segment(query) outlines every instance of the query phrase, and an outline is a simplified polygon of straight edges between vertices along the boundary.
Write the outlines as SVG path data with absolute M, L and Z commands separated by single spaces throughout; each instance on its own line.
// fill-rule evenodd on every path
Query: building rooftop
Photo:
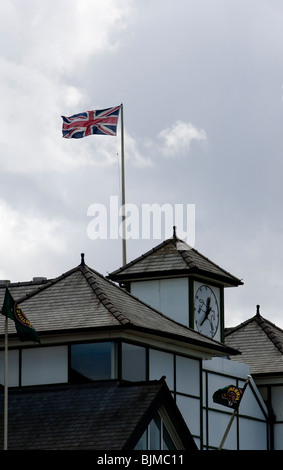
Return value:
M 266 319 L 262 317 L 259 310 L 259 306 L 257 306 L 257 311 L 256 315 L 246 321 L 235 327 L 226 329 L 225 334 L 225 344 L 231 348 L 235 348 L 241 351 L 241 355 L 236 357 L 238 362 L 242 362 L 250 366 L 252 375 L 283 374 L 283 331 L 278 327 Z
M 165 277 L 179 275 L 192 275 L 204 277 L 208 277 L 222 283 L 227 286 L 237 286 L 243 284 L 241 280 L 237 278 L 219 266 L 177 237 L 174 227 L 174 232 L 173 237 L 166 240 L 144 254 L 109 274 L 109 278 L 120 283 L 133 280 L 160 277 Z
M 238 352 L 191 329 L 173 320 L 136 298 L 96 271 L 87 266 L 82 255 L 81 264 L 58 277 L 50 280 L 45 280 L 41 283 L 10 283 L 8 287 L 14 299 L 20 306 L 40 336 L 56 334 L 61 334 L 93 331 L 133 331 L 169 339 L 193 346 L 203 350 L 213 355 L 238 354 Z M 16 334 L 14 322 L 9 321 L 9 335 Z M 0 289 L 0 305 L 3 304 L 5 289 L 4 284 Z M 4 322 L 5 317 L 1 316 L 0 321 Z M 4 335 L 4 326 L 1 330 Z
M 9 390 L 9 431 L 8 450 L 128 450 L 133 449 L 148 425 L 162 405 L 165 408 L 170 421 L 178 436 L 183 447 L 188 450 L 197 450 L 195 443 L 167 387 L 165 380 L 160 381 L 125 383 L 114 381 L 95 382 L 81 385 L 54 385 L 39 387 L 31 387 Z M 3 423 L 3 389 L 0 393 L 1 410 L 0 418 Z M 3 442 L 3 426 L 0 426 L 0 442 Z

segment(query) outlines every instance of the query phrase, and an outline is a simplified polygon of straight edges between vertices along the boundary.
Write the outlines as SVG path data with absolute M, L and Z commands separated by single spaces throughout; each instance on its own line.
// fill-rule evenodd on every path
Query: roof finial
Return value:
M 173 226 L 173 239 L 176 240 L 177 239 L 176 230 L 176 226 Z
M 85 264 L 84 257 L 85 256 L 84 253 L 81 253 L 81 265 L 84 265 Z
M 260 305 L 257 305 L 256 308 L 256 314 L 259 315 L 260 315 Z

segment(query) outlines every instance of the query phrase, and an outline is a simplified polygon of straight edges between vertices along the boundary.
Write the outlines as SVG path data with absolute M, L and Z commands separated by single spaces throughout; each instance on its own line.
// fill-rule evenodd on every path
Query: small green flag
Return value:
M 3 305 L 2 310 L 2 314 L 15 322 L 15 326 L 20 340 L 23 341 L 34 341 L 40 343 L 40 339 L 36 331 L 33 327 L 31 323 L 22 311 L 20 307 L 14 300 L 8 288 L 6 288 L 5 296 Z

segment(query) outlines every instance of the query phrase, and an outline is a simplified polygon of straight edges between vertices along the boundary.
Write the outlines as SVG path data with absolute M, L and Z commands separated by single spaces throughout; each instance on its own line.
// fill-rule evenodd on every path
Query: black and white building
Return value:
M 41 344 L 19 342 L 13 322 L 9 321 L 9 437 L 8 448 L 24 450 L 41 449 L 106 449 L 110 450 L 157 449 L 174 449 L 195 450 L 217 449 L 230 419 L 232 409 L 213 403 L 212 394 L 230 383 L 242 387 L 251 371 L 249 363 L 239 360 L 242 351 L 225 334 L 225 288 L 239 286 L 241 281 L 180 240 L 174 231 L 173 236 L 138 258 L 105 277 L 87 265 L 83 254 L 77 266 L 54 279 L 35 279 L 29 282 L 8 283 L 9 290 L 40 336 Z M 227 449 L 267 449 L 281 445 L 274 435 L 270 412 L 262 385 L 252 376 L 224 446 Z M 1 315 L 0 360 L 0 382 L 4 384 L 4 317 Z M 6 285 L 0 285 L 0 302 L 3 302 Z M 3 422 L 2 405 L 0 415 Z M 0 435 L 3 441 L 3 428 Z

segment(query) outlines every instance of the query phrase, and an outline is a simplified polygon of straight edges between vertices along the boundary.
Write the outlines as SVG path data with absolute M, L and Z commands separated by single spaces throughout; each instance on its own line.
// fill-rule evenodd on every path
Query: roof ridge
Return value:
M 242 281 L 228 271 L 223 268 L 218 264 L 213 261 L 209 258 L 194 248 L 188 246 L 189 250 L 184 250 L 188 255 L 189 257 L 189 255 L 188 251 L 191 250 L 198 254 L 200 257 L 207 261 L 215 267 L 222 271 L 224 273 L 238 281 L 242 284 Z
M 95 278 L 95 275 L 98 276 L 98 273 L 89 268 L 86 264 L 82 263 L 79 267 L 86 280 L 99 300 L 110 313 L 123 325 L 131 323 L 129 319 L 113 305 L 113 304 L 107 297 L 103 291 L 99 284 Z M 107 283 L 111 281 L 103 277 Z
M 43 284 L 29 292 L 20 298 L 15 300 L 17 304 L 19 304 L 32 297 L 43 290 L 53 285 L 77 271 L 81 271 L 90 286 L 97 297 L 101 302 L 107 309 L 121 324 L 126 324 L 131 322 L 123 313 L 118 310 L 106 296 L 97 282 L 94 278 L 94 272 L 97 276 L 99 274 L 92 270 L 85 264 L 84 257 L 84 253 L 81 253 L 81 263 L 77 266 L 62 274 L 56 278 L 45 281 Z M 105 278 L 104 278 L 107 282 L 111 282 Z M 86 274 L 89 273 L 89 276 Z
M 275 333 L 272 327 L 278 329 L 276 326 L 264 318 L 260 315 L 259 310 L 254 317 L 258 324 L 264 332 L 272 342 L 279 351 L 283 354 L 283 345 L 276 334 Z
M 107 297 L 102 290 L 98 283 L 94 278 L 94 274 L 98 275 L 98 273 L 92 270 L 85 264 L 84 259 L 84 255 L 82 252 L 81 257 L 81 263 L 77 266 L 64 273 L 57 277 L 53 279 L 48 280 L 38 287 L 27 293 L 19 299 L 15 299 L 16 303 L 19 304 L 32 297 L 42 291 L 53 285 L 77 271 L 81 271 L 85 278 L 88 283 L 97 297 L 105 307 L 121 324 L 125 324 L 130 323 L 130 320 L 121 312 L 117 309 Z M 104 278 L 107 282 L 111 282 L 105 278 Z M 89 276 L 86 274 L 89 273 Z
M 196 264 L 193 260 L 192 261 L 188 252 L 188 250 L 179 250 L 176 246 L 177 251 L 178 251 L 185 262 L 189 268 L 195 267 L 194 268 L 198 267 L 197 266 Z M 191 247 L 190 249 L 192 249 Z

